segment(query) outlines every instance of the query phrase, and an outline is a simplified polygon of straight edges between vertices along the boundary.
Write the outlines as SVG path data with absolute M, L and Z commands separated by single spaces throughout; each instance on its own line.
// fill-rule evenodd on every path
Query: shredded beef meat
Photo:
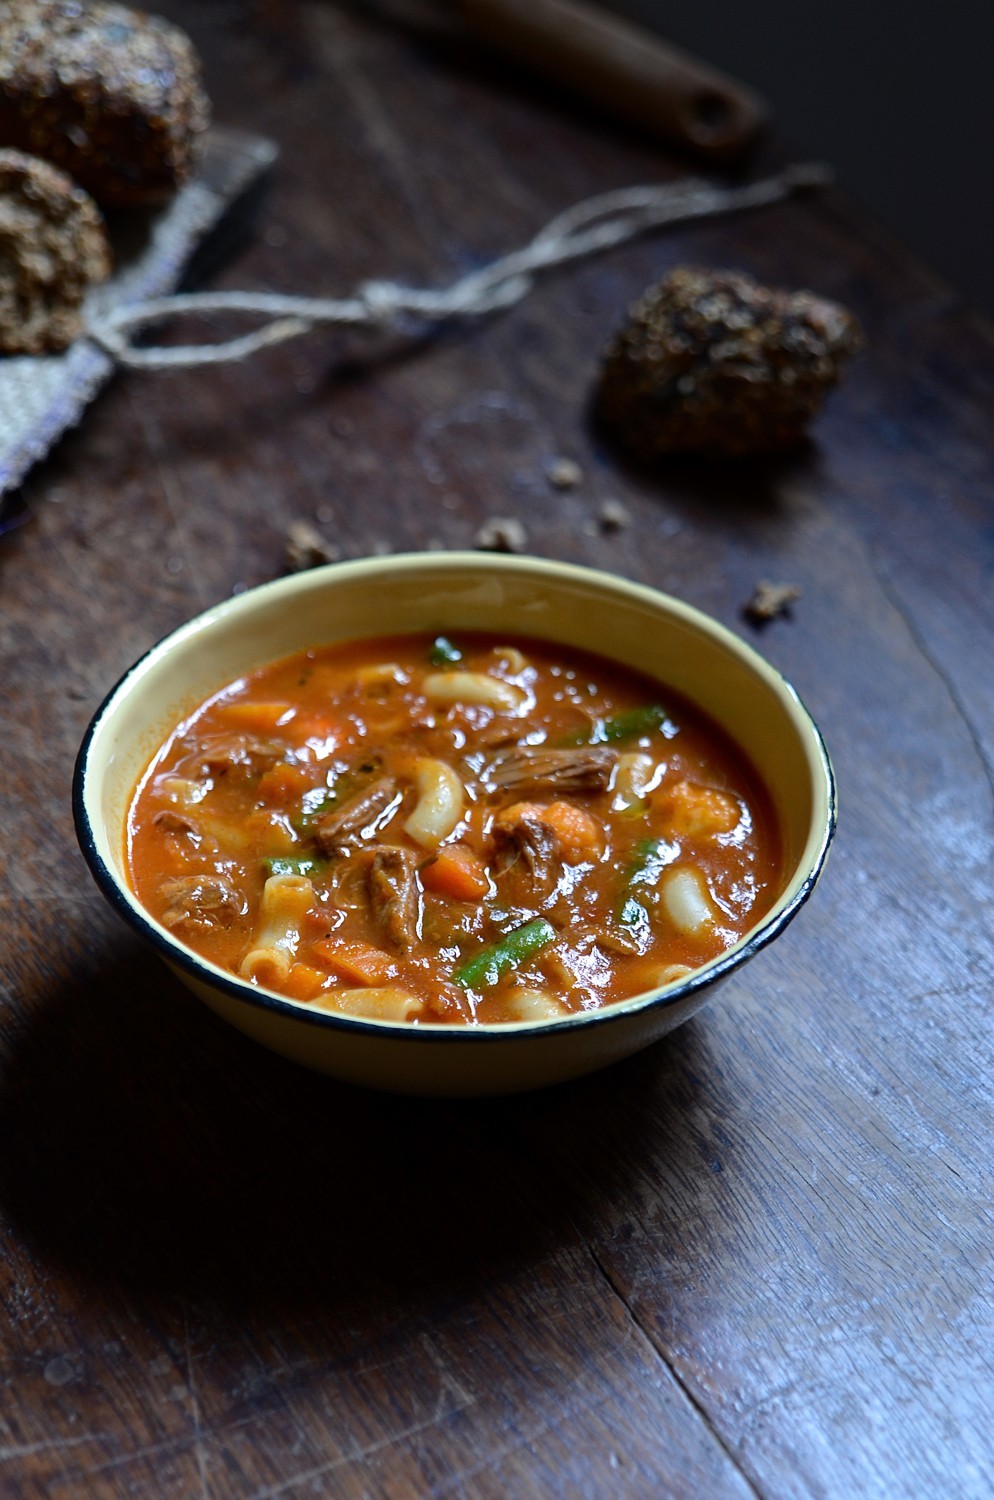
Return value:
M 417 938 L 418 912 L 417 861 L 414 852 L 399 847 L 384 845 L 374 851 L 368 867 L 367 886 L 373 916 L 385 937 L 396 947 L 408 952 Z
M 163 809 L 156 813 L 152 819 L 153 823 L 167 832 L 186 835 L 197 833 L 197 827 L 193 820 L 186 816 L 170 809 Z
M 244 734 L 211 735 L 192 748 L 191 752 L 176 768 L 182 775 L 186 768 L 195 766 L 201 774 L 222 775 L 235 771 L 250 775 L 260 774 L 287 756 L 287 745 L 280 741 Z
M 615 930 L 607 927 L 596 930 L 594 936 L 597 946 L 609 953 L 626 956 L 640 953 L 644 946 L 634 932 Z
M 199 874 L 172 878 L 163 882 L 159 892 L 170 902 L 162 916 L 163 923 L 169 928 L 185 926 L 198 930 L 205 930 L 220 926 L 228 927 L 247 910 L 246 902 L 233 885 L 221 875 Z
M 498 716 L 484 724 L 477 724 L 474 728 L 473 736 L 477 744 L 488 750 L 502 750 L 516 745 L 520 737 L 520 724 L 514 720 L 509 721 Z
M 552 828 L 535 817 L 523 815 L 511 821 L 495 822 L 493 829 L 495 848 L 495 872 L 499 880 L 513 871 L 526 878 L 532 887 L 547 893 L 557 881 L 560 869 L 560 849 L 558 837 Z
M 362 835 L 365 829 L 373 827 L 398 796 L 397 782 L 391 777 L 384 777 L 372 783 L 318 820 L 314 827 L 314 836 L 321 852 L 330 857 L 342 847 Z
M 552 749 L 541 747 L 522 747 L 497 756 L 488 764 L 488 780 L 493 786 L 516 791 L 593 792 L 606 790 L 618 753 L 610 748 L 596 746 L 571 749 Z

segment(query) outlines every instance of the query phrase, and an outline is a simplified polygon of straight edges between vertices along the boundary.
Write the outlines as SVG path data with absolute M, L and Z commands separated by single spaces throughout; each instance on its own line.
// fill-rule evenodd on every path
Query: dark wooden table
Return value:
M 981 1497 L 994 1489 L 991 1134 L 994 794 L 994 352 L 985 327 L 833 192 L 648 240 L 548 278 L 515 312 L 370 360 L 355 342 L 324 333 L 215 372 L 120 375 L 23 491 L 25 522 L 2 542 L 2 983 L 0 1493 L 13 1496 L 404 1496 Z M 804 598 L 757 639 L 822 722 L 841 782 L 841 830 L 825 881 L 796 924 L 683 1030 L 635 1060 L 575 1085 L 504 1101 L 427 1104 L 354 1091 L 293 1068 L 226 1029 L 156 965 L 100 899 L 77 852 L 68 809 L 72 758 L 89 717 L 111 683 L 153 640 L 208 604 L 281 572 L 287 525 L 309 519 L 348 555 L 467 544 L 490 515 L 521 517 L 533 552 L 606 568 L 675 592 L 748 634 L 739 609 L 761 577 L 798 584 Z M 530 237 L 552 212 L 597 190 L 668 176 L 679 166 L 652 147 L 477 60 L 331 3 L 194 5 L 165 6 L 201 46 L 219 120 L 272 135 L 284 153 L 255 236 L 215 278 L 216 284 L 342 293 L 367 275 L 438 284 Z M 817 288 L 860 314 L 869 344 L 799 455 L 775 465 L 672 464 L 653 478 L 628 473 L 591 430 L 587 407 L 600 349 L 630 300 L 674 262 L 738 265 L 773 283 Z M 563 455 L 580 463 L 582 484 L 557 492 L 546 472 Z M 630 526 L 604 535 L 596 514 L 615 497 L 630 509 Z

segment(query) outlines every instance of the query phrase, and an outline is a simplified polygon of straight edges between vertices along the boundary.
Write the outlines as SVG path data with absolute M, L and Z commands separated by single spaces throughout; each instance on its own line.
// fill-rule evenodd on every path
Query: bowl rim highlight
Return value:
M 650 1010 L 668 1008 L 727 976 L 774 940 L 808 900 L 824 869 L 838 819 L 836 779 L 822 732 L 792 684 L 749 643 L 712 616 L 672 595 L 603 570 L 536 557 L 451 551 L 400 553 L 330 564 L 262 583 L 209 607 L 160 638 L 121 675 L 94 712 L 77 753 L 72 780 L 72 812 L 80 849 L 97 885 L 114 910 L 172 966 L 233 999 L 297 1023 L 369 1037 L 378 1033 L 412 1041 L 474 1046 L 521 1039 L 523 1035 L 547 1036 L 602 1026 Z M 824 819 L 817 819 L 818 795 L 800 859 L 773 907 L 747 935 L 686 977 L 611 1004 L 549 1020 L 458 1025 L 443 1022 L 415 1023 L 346 1016 L 260 988 L 222 969 L 183 945 L 147 913 L 131 890 L 103 856 L 88 805 L 92 753 L 116 710 L 124 712 L 131 693 L 174 649 L 219 624 L 280 596 L 392 572 L 413 573 L 420 570 L 462 573 L 467 569 L 597 586 L 636 603 L 664 609 L 729 652 L 768 685 L 788 711 L 802 739 L 814 789 L 819 778 L 824 796 Z M 783 899 L 803 868 L 807 870 L 787 900 Z M 528 632 L 547 640 L 539 628 Z

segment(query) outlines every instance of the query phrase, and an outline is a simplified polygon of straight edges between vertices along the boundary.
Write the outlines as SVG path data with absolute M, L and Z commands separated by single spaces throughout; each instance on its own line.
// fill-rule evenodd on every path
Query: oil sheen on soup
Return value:
M 316 648 L 266 666 L 222 688 L 177 727 L 141 779 L 129 817 L 129 871 L 138 900 L 185 946 L 253 985 L 335 1013 L 392 1021 L 469 1024 L 547 1020 L 607 1005 L 681 978 L 737 941 L 771 906 L 782 886 L 778 832 L 767 794 L 741 752 L 705 717 L 663 686 L 600 658 L 539 640 L 467 635 L 380 638 Z

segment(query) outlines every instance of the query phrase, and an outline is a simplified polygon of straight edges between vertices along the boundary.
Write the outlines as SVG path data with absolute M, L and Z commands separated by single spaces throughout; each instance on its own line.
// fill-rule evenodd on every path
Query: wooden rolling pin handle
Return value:
M 456 0 L 456 8 L 469 29 L 496 49 L 577 94 L 603 106 L 685 150 L 713 161 L 732 161 L 754 142 L 766 119 L 765 105 L 753 91 L 637 26 L 579 0 Z

